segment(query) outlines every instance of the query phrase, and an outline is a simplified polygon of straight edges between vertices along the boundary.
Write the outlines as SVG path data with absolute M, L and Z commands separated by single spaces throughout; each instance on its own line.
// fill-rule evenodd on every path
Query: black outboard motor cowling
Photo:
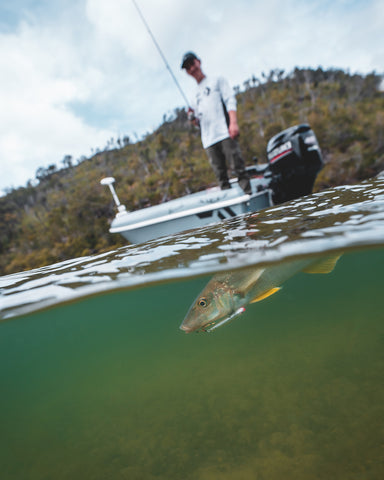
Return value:
M 269 169 L 272 174 L 272 179 L 270 185 L 273 193 L 272 197 L 275 204 L 282 203 L 312 193 L 313 186 L 318 173 L 324 165 L 319 145 L 313 130 L 306 124 L 303 124 L 291 127 L 279 133 L 270 139 L 267 145 L 267 153 L 269 165 Z

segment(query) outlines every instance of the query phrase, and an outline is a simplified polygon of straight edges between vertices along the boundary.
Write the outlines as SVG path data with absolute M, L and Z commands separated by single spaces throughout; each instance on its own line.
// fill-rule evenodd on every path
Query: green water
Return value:
M 384 478 L 384 339 L 383 284 L 384 250 L 368 250 L 343 255 L 330 275 L 299 274 L 286 283 L 279 293 L 248 308 L 240 318 L 210 334 L 184 334 L 178 328 L 190 305 L 209 277 L 95 297 L 0 324 L 0 452 L 1 480 L 56 479 L 128 480 L 145 479 L 211 479 L 310 480 L 314 479 L 373 480 Z

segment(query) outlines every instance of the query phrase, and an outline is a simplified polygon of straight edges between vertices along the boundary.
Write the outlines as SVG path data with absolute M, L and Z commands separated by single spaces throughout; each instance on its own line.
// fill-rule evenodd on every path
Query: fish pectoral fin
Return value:
M 331 256 L 316 262 L 302 270 L 306 273 L 317 274 L 326 274 L 332 272 L 337 262 L 341 256 L 342 255 L 338 255 L 336 256 Z
M 254 298 L 250 303 L 255 303 L 269 297 L 270 296 L 277 292 L 282 288 L 280 287 L 275 287 Z

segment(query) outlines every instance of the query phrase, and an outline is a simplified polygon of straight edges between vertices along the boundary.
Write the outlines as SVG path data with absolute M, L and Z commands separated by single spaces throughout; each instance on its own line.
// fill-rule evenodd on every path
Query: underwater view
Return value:
M 384 478 L 384 329 L 383 299 L 384 243 L 384 178 L 378 178 L 356 185 L 339 187 L 214 225 L 88 257 L 83 257 L 30 271 L 0 277 L 0 425 L 1 480 L 80 479 L 290 480 L 311 479 L 375 480 Z

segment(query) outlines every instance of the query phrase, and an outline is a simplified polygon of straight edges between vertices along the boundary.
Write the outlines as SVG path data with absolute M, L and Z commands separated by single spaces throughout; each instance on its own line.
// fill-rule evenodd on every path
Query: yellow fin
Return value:
M 254 298 L 250 303 L 255 303 L 264 299 L 272 295 L 277 292 L 282 288 L 280 287 L 274 287 L 276 288 L 272 288 L 266 292 Z
M 331 256 L 321 260 L 303 269 L 303 272 L 307 273 L 318 274 L 316 273 L 322 274 L 326 274 L 332 272 L 337 262 L 341 256 L 342 255 L 339 255 L 335 256 Z

